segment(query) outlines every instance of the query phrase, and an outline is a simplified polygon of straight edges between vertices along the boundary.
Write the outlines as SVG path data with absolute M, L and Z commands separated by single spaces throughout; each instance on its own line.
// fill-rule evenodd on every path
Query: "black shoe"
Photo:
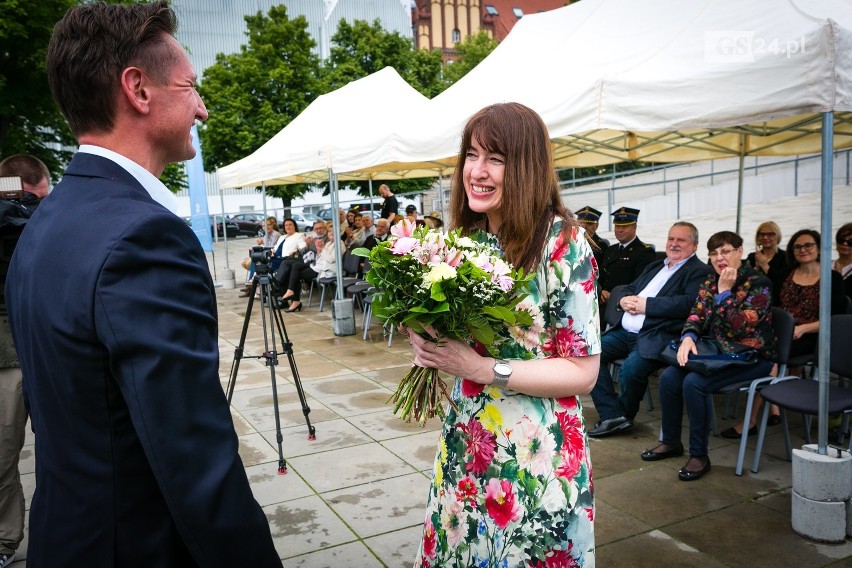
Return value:
M 767 425 L 772 426 L 774 426 L 780 424 L 782 420 L 780 415 L 776 415 L 772 414 L 774 415 L 770 415 L 767 421 Z
M 671 449 L 660 452 L 655 452 L 654 449 L 645 450 L 640 456 L 643 461 L 658 461 L 673 457 L 681 457 L 684 453 L 684 449 L 681 443 Z
M 595 427 L 588 431 L 588 436 L 593 437 L 602 437 L 624 430 L 630 429 L 633 425 L 632 421 L 623 416 L 620 416 L 615 418 L 604 420 L 597 423 Z
M 700 479 L 705 474 L 711 469 L 711 464 L 708 456 L 703 456 L 704 466 L 700 470 L 696 471 L 690 471 L 683 468 L 679 470 L 678 476 L 681 481 L 691 481 Z
M 741 439 L 741 433 L 736 432 L 735 428 L 732 427 L 727 429 L 720 432 L 720 436 L 724 438 L 731 439 Z M 757 435 L 757 428 L 758 427 L 754 426 L 748 429 L 748 435 L 749 437 Z

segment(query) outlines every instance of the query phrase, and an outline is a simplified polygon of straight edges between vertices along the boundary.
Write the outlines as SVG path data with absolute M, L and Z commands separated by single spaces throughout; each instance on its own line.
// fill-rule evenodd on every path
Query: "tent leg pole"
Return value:
M 745 134 L 740 134 L 740 146 L 738 174 L 737 210 L 735 232 L 740 235 L 741 229 L 742 212 L 743 190 L 743 176 L 744 168 L 745 146 Z
M 820 296 L 819 317 L 822 324 L 819 331 L 818 372 L 819 387 L 818 442 L 818 454 L 827 455 L 828 429 L 828 390 L 831 331 L 830 320 L 831 262 L 825 261 L 820 263 Z M 823 259 L 831 259 L 832 196 L 833 174 L 833 112 L 830 111 L 822 114 L 821 185 L 821 236 L 820 254 Z

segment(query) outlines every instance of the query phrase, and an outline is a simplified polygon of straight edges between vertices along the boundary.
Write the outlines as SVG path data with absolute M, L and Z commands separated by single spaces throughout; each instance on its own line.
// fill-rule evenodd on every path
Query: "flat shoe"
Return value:
M 720 436 L 727 439 L 741 439 L 741 433 L 736 432 L 735 428 L 732 427 L 720 432 Z M 757 428 L 758 427 L 754 426 L 748 429 L 748 435 L 749 437 L 753 436 L 757 434 Z
M 658 461 L 673 457 L 681 457 L 684 453 L 684 449 L 681 443 L 671 449 L 663 452 L 654 452 L 654 449 L 645 450 L 640 456 L 643 461 Z
M 777 425 L 781 423 L 781 419 L 780 415 L 770 415 L 768 419 L 767 423 L 769 426 L 773 426 Z
M 681 468 L 678 473 L 678 476 L 681 481 L 691 481 L 700 479 L 705 474 L 711 469 L 711 465 L 709 457 L 705 457 L 706 462 L 704 466 L 698 471 L 692 471 Z

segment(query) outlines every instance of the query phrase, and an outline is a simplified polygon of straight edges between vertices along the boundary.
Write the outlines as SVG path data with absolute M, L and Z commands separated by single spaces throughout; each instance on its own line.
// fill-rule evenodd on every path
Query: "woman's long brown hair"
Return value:
M 518 103 L 502 103 L 483 108 L 468 121 L 463 132 L 458 160 L 452 181 L 451 209 L 452 213 L 452 228 L 461 227 L 464 234 L 484 227 L 486 215 L 472 210 L 469 206 L 463 182 L 463 173 L 466 153 L 471 147 L 473 138 L 487 151 L 502 154 L 505 158 L 505 163 L 501 207 L 503 214 L 498 235 L 506 260 L 516 267 L 522 267 L 528 272 L 535 269 L 541 260 L 544 245 L 554 216 L 564 218 L 563 233 L 565 239 L 569 238 L 572 230 L 577 224 L 573 214 L 563 205 L 554 168 L 550 141 L 545 124 L 535 111 Z

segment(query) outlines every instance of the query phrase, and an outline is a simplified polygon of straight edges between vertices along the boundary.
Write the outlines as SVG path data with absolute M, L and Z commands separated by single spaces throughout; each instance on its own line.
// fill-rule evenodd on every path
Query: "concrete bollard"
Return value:
M 221 283 L 223 289 L 235 289 L 235 274 L 233 270 L 227 269 L 223 270 Z
M 335 299 L 332 303 L 332 320 L 334 335 L 339 336 L 355 335 L 354 308 L 353 300 L 350 298 L 339 299 Z
M 816 445 L 812 444 L 793 450 L 792 476 L 793 480 L 792 505 L 792 528 L 797 534 L 819 542 L 838 543 L 844 541 L 852 525 L 849 520 L 852 503 L 852 456 L 846 451 L 839 451 L 830 447 L 828 456 L 819 454 Z

